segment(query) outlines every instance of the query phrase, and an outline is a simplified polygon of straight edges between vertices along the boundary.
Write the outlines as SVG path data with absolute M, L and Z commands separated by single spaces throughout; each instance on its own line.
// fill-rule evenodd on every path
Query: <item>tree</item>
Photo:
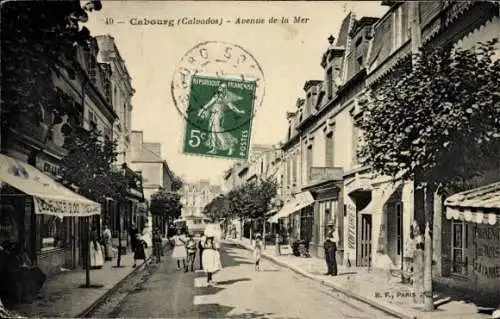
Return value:
M 116 148 L 117 146 L 116 142 L 104 139 L 97 130 L 87 131 L 83 128 L 79 128 L 74 130 L 65 140 L 64 146 L 68 153 L 62 160 L 61 172 L 63 180 L 70 184 L 78 186 L 80 194 L 94 201 L 102 203 L 106 197 L 113 198 L 117 200 L 123 199 L 127 194 L 130 181 L 129 176 L 125 175 L 119 170 L 114 165 L 117 155 Z
M 162 189 L 152 195 L 151 198 L 150 210 L 153 215 L 166 217 L 177 218 L 181 216 L 182 205 L 180 201 L 180 195 L 176 193 L 170 192 Z
M 500 150 L 500 61 L 493 58 L 498 40 L 494 39 L 485 43 L 478 43 L 477 47 L 470 50 L 445 48 L 421 51 L 416 57 L 413 67 L 409 64 L 402 64 L 392 77 L 386 79 L 372 89 L 369 100 L 363 107 L 363 120 L 358 124 L 363 133 L 363 142 L 358 154 L 362 163 L 369 166 L 377 173 L 393 176 L 400 174 L 403 179 L 415 181 L 416 186 L 423 189 L 423 206 L 425 225 L 425 267 L 424 276 L 425 304 L 430 311 L 433 307 L 432 296 L 432 233 L 433 206 L 429 202 L 435 192 L 455 189 L 483 172 L 496 167 Z
M 74 103 L 68 103 L 60 95 L 51 79 L 53 75 L 60 76 L 65 74 L 74 79 L 76 72 L 79 68 L 76 56 L 76 45 L 85 45 L 90 37 L 89 29 L 84 28 L 80 29 L 78 23 L 84 22 L 88 19 L 86 11 L 100 10 L 101 6 L 100 1 L 87 1 L 82 7 L 79 0 L 55 1 L 10 1 L 2 4 L 1 16 L 2 24 L 2 51 L 1 60 L 2 70 L 1 133 L 1 145 L 4 150 L 9 132 L 9 128 L 18 124 L 20 120 L 25 119 L 36 125 L 45 120 L 44 114 L 52 114 L 48 129 L 62 122 L 66 114 L 73 120 L 77 111 Z M 66 131 L 76 124 L 71 122 L 64 126 Z
M 226 195 L 229 203 L 229 214 L 238 217 L 242 221 L 247 218 L 251 219 L 252 222 L 257 219 L 264 217 L 266 212 L 268 211 L 272 200 L 277 195 L 277 184 L 275 180 L 263 179 L 264 180 L 252 181 L 244 184 L 232 190 Z
M 173 192 L 175 192 L 179 190 L 184 186 L 184 182 L 182 178 L 177 176 L 174 173 L 173 175 L 172 181 L 172 185 L 171 187 Z
M 229 216 L 230 212 L 229 207 L 229 200 L 227 196 L 223 195 L 219 195 L 213 199 L 205 206 L 203 210 L 203 214 L 211 218 L 216 220 L 221 218 L 225 218 Z

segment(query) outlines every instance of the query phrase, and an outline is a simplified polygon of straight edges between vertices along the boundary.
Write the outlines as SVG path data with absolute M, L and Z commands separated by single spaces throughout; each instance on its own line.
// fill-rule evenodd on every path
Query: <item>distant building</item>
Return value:
M 182 209 L 182 216 L 202 216 L 202 213 L 205 206 L 210 203 L 213 199 L 222 194 L 222 188 L 217 185 L 211 185 L 208 180 L 202 180 L 195 183 L 186 183 L 181 190 L 183 208 Z

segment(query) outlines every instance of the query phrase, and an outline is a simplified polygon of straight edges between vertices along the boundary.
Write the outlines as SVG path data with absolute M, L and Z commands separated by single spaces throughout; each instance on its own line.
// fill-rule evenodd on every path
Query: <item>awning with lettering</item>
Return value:
M 445 200 L 446 212 L 447 219 L 453 219 L 462 220 L 475 223 L 484 224 L 495 225 L 500 216 L 500 182 L 496 182 L 488 185 L 452 195 Z
M 12 158 L 0 153 L 0 182 L 5 183 L 33 197 L 34 201 L 35 214 L 41 214 L 52 215 L 62 217 L 82 217 L 101 214 L 101 205 L 86 198 L 72 191 L 58 183 L 51 178 L 34 167 L 21 161 Z

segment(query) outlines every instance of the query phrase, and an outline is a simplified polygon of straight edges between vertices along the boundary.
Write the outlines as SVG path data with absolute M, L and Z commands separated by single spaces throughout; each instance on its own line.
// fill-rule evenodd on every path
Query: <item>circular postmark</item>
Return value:
M 219 41 L 208 41 L 200 43 L 188 50 L 177 65 L 173 77 L 171 85 L 171 92 L 174 104 L 180 114 L 184 117 L 188 124 L 202 131 L 213 133 L 223 133 L 237 130 L 250 124 L 257 109 L 261 106 L 265 92 L 265 81 L 262 68 L 252 54 L 240 46 L 235 44 Z

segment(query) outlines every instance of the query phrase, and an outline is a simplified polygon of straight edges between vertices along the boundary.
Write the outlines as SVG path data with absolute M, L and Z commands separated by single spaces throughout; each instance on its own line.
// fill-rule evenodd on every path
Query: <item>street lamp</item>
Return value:
M 122 247 L 122 233 L 123 229 L 122 216 L 122 208 L 124 205 L 124 201 L 120 200 L 118 202 L 118 250 L 117 263 L 116 268 L 120 268 L 122 267 L 121 263 Z M 121 167 L 121 172 L 124 177 L 126 177 L 126 171 L 127 167 L 125 162 Z

